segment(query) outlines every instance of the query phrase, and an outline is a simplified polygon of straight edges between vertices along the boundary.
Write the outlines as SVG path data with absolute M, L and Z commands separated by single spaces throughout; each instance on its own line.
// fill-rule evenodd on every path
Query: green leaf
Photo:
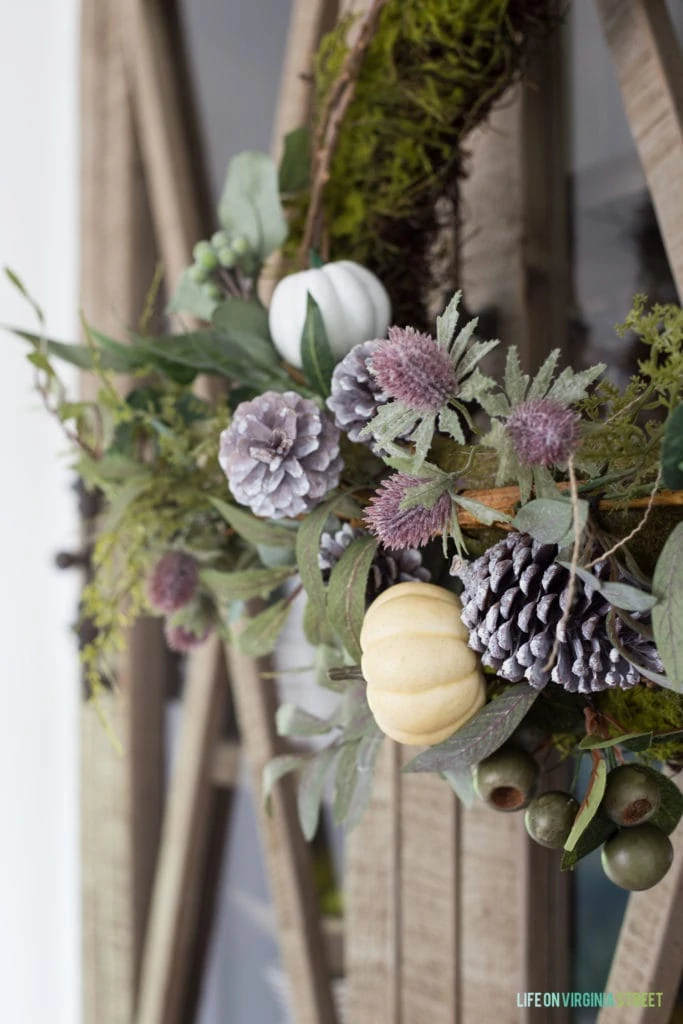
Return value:
M 514 407 L 524 401 L 529 383 L 529 377 L 522 372 L 518 351 L 516 346 L 510 346 L 508 350 L 504 375 L 504 380 L 505 390 L 511 404 Z
M 587 825 L 571 851 L 564 850 L 561 865 L 561 871 L 572 870 L 577 863 L 586 856 L 601 846 L 618 831 L 617 826 L 599 809 Z
M 466 808 L 470 808 L 474 805 L 476 793 L 475 792 L 472 772 L 470 766 L 464 767 L 461 766 L 449 771 L 442 772 L 441 776 L 447 783 L 451 789 Z
M 485 525 L 491 525 L 502 522 L 511 522 L 511 517 L 507 514 L 499 510 L 492 509 L 484 504 L 459 494 L 454 494 L 452 497 L 454 502 L 476 518 L 477 520 Z
M 423 419 L 411 436 L 411 440 L 415 447 L 413 464 L 414 468 L 414 472 L 418 472 L 426 459 L 433 440 L 435 425 L 434 416 L 428 414 Z
M 377 758 L 384 741 L 384 735 L 376 730 L 372 735 L 363 736 L 357 749 L 356 760 L 357 772 L 355 785 L 347 812 L 344 826 L 347 834 L 354 829 L 361 819 L 370 801 Z
M 662 445 L 662 452 L 661 456 L 663 479 L 665 486 L 674 490 L 683 488 L 683 403 L 671 412 L 667 424 Z
M 560 355 L 560 349 L 558 348 L 550 352 L 532 382 L 526 399 L 530 401 L 544 398 L 552 380 Z
M 302 584 L 309 599 L 304 616 L 304 628 L 308 641 L 315 645 L 321 643 L 330 644 L 334 643 L 334 636 L 328 622 L 326 608 L 326 589 L 318 563 L 321 533 L 328 519 L 340 501 L 338 497 L 329 500 L 320 505 L 304 518 L 300 525 L 296 540 L 296 559 Z
M 273 161 L 266 153 L 255 151 L 246 151 L 233 158 L 229 165 L 218 211 L 219 220 L 222 227 L 236 237 L 244 237 L 261 262 L 282 245 L 287 235 L 287 227 L 279 197 L 278 173 Z
M 267 598 L 271 592 L 291 577 L 294 570 L 290 566 L 282 568 L 258 568 L 232 572 L 224 572 L 208 569 L 201 571 L 200 577 L 203 584 L 216 595 L 217 599 L 222 602 L 229 602 L 235 600 L 247 600 L 257 597 Z
M 593 755 L 594 761 L 587 791 L 577 813 L 573 826 L 564 845 L 564 849 L 571 852 L 576 846 L 578 841 L 596 814 L 604 795 L 607 776 L 607 770 L 605 760 L 595 751 Z
M 330 578 L 327 589 L 327 604 L 329 621 L 339 636 L 348 652 L 355 660 L 360 661 L 361 651 L 359 638 L 366 607 L 366 590 L 368 574 L 377 549 L 377 540 L 373 537 L 360 537 L 353 540 L 333 569 Z
M 477 714 L 451 737 L 416 756 L 403 768 L 403 772 L 445 772 L 476 764 L 494 752 L 511 736 L 539 695 L 539 691 L 535 690 L 526 683 L 519 683 L 505 690 L 502 695 L 484 706 Z
M 354 793 L 358 774 L 357 759 L 361 739 L 345 743 L 342 748 L 335 767 L 333 811 L 333 818 L 336 825 L 340 826 L 345 823 Z
M 248 542 L 254 544 L 265 544 L 271 547 L 295 548 L 297 535 L 295 530 L 259 518 L 246 511 L 219 499 L 211 497 L 210 502 L 235 531 Z
M 396 400 L 380 406 L 377 413 L 361 431 L 360 436 L 375 436 L 383 445 L 403 436 L 413 429 L 418 418 L 415 412 Z
M 479 396 L 479 403 L 487 414 L 491 417 L 506 417 L 510 415 L 511 409 L 510 404 L 505 395 L 501 392 L 490 393 L 484 392 Z
M 330 721 L 322 719 L 302 708 L 290 703 L 285 703 L 278 708 L 276 714 L 276 729 L 279 736 L 307 737 L 324 734 L 330 731 L 332 726 Z
M 405 493 L 399 505 L 400 510 L 405 510 L 416 507 L 431 509 L 443 494 L 448 491 L 452 479 L 449 474 L 443 473 L 439 477 L 425 480 L 406 489 Z
M 650 824 L 654 824 L 668 835 L 674 831 L 683 815 L 683 794 L 676 784 L 660 772 L 650 766 L 639 764 L 638 767 L 652 778 L 658 786 L 661 794 L 662 801 L 659 809 L 650 820 Z
M 459 332 L 452 344 L 450 352 L 451 361 L 456 366 L 465 352 L 478 325 L 478 318 L 474 318 L 466 323 Z
M 212 319 L 213 325 L 224 337 L 236 357 L 255 362 L 267 369 L 279 366 L 280 358 L 272 343 L 270 336 L 267 310 L 259 301 L 229 297 L 215 309 Z
M 310 155 L 311 149 L 311 134 L 309 126 L 302 126 L 288 133 L 284 139 L 284 148 L 279 170 L 279 188 L 281 193 L 286 195 L 301 191 L 309 186 L 311 165 Z
M 290 773 L 302 769 L 309 761 L 311 755 L 279 755 L 268 762 L 264 767 L 262 779 L 262 799 L 268 810 L 273 787 L 281 778 Z
M 652 744 L 653 735 L 652 732 L 642 733 L 635 732 L 631 733 L 627 733 L 608 739 L 604 739 L 598 736 L 585 736 L 578 745 L 581 750 L 595 750 L 606 749 L 622 745 L 627 746 L 631 750 L 639 750 L 648 749 Z M 630 743 L 635 740 L 643 740 L 642 745 L 631 746 Z
M 658 559 L 653 578 L 653 592 L 658 601 L 652 610 L 652 620 L 655 642 L 666 672 L 671 688 L 679 692 L 683 692 L 683 630 L 680 625 L 683 621 L 683 523 L 679 523 L 670 534 Z
M 193 280 L 190 275 L 190 268 L 186 268 L 181 274 L 175 290 L 166 308 L 166 313 L 185 313 L 205 321 L 210 322 L 214 312 L 218 305 L 216 300 L 208 296 L 203 285 Z
M 471 372 L 480 361 L 500 344 L 500 340 L 494 339 L 484 342 L 476 342 L 471 345 L 459 364 L 457 369 L 458 375 L 461 378 Z M 482 379 L 487 380 L 487 378 Z
M 255 354 L 250 357 L 248 344 L 244 344 L 244 338 L 238 339 L 214 330 L 207 330 L 150 338 L 136 337 L 135 351 L 141 365 L 160 364 L 177 364 L 191 368 L 195 371 L 235 379 L 241 382 L 268 386 L 279 370 L 268 362 L 260 362 L 258 345 L 263 345 L 263 340 L 254 336 Z
M 436 329 L 437 341 L 442 348 L 448 349 L 455 332 L 459 318 L 459 306 L 462 295 L 462 291 L 457 291 L 452 298 L 441 315 L 436 317 Z
M 571 503 L 566 500 L 541 498 L 530 501 L 519 510 L 511 523 L 521 531 L 528 533 L 542 544 L 561 544 L 566 536 L 573 533 L 573 512 Z M 588 515 L 588 502 L 579 500 L 580 528 L 584 528 Z
M 460 444 L 465 444 L 465 438 L 459 414 L 454 410 L 449 408 L 445 408 L 440 411 L 438 418 L 439 424 L 439 428 L 450 436 Z
M 246 626 L 236 632 L 235 642 L 238 648 L 244 653 L 252 657 L 261 657 L 271 652 L 274 648 L 279 635 L 290 611 L 291 604 L 284 598 L 271 605 L 262 612 L 246 619 Z
M 310 293 L 307 293 L 307 311 L 301 339 L 301 353 L 303 370 L 310 383 L 318 393 L 326 398 L 330 393 L 330 381 L 335 365 L 335 360 L 330 348 L 324 323 L 317 303 Z
M 339 748 L 332 746 L 318 753 L 311 759 L 303 771 L 301 777 L 298 792 L 298 811 L 301 827 L 306 839 L 311 841 L 317 829 L 326 776 L 333 762 L 339 753 Z
M 576 374 L 570 367 L 564 369 L 548 391 L 547 398 L 565 405 L 570 405 L 579 401 L 585 397 L 589 386 L 603 374 L 606 368 L 606 364 L 598 364 Z
M 600 594 L 614 607 L 624 611 L 643 612 L 650 611 L 656 603 L 657 599 L 651 594 L 627 584 L 600 580 L 585 568 L 579 566 L 575 568 L 577 576 L 589 587 Z M 561 560 L 558 564 L 570 570 L 572 564 Z

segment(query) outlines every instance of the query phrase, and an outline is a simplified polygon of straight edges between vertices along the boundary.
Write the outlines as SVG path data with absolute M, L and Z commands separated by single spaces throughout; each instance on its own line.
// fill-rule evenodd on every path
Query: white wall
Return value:
M 53 553 L 76 542 L 77 524 L 62 436 L 38 404 L 23 346 L 0 330 L 0 694 L 0 1020 L 20 1024 L 77 1024 L 80 1019 L 78 833 L 78 677 L 74 640 L 68 628 L 75 615 L 78 579 L 52 568 Z M 77 136 L 78 0 L 24 0 L 3 4 L 0 19 L 0 263 L 12 266 L 44 306 L 51 334 L 66 339 L 75 338 L 77 306 L 77 193 L 78 167 Z M 0 322 L 34 327 L 32 317 L 3 277 L 0 283 Z

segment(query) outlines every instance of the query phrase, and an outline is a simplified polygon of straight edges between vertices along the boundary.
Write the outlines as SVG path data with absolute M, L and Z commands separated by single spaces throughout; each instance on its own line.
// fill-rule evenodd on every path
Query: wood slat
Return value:
M 205 880 L 204 869 L 212 836 L 212 803 L 217 794 L 212 775 L 219 738 L 224 727 L 228 709 L 228 682 L 221 656 L 221 643 L 213 636 L 190 658 L 183 700 L 180 735 L 168 794 L 152 904 L 143 958 L 136 1024 L 182 1024 L 186 1019 L 186 1000 L 192 956 Z
M 662 1006 L 657 1008 L 624 1007 L 616 1011 L 610 1008 L 603 1008 L 598 1016 L 599 1024 L 610 1024 L 618 1011 L 620 1024 L 668 1024 L 676 1001 L 676 997 L 683 973 L 683 885 L 683 827 L 679 826 L 671 837 L 674 848 L 674 862 L 667 876 L 654 889 L 630 895 L 605 991 L 615 992 L 662 992 Z M 679 777 L 675 781 L 683 789 L 683 779 Z
M 679 296 L 683 299 L 683 60 L 675 31 L 664 0 L 595 0 L 615 65 L 626 113 L 648 185 Z
M 289 978 L 294 1017 L 298 1024 L 334 1024 L 336 1016 L 329 979 L 320 919 L 315 892 L 310 853 L 298 823 L 295 784 L 290 775 L 274 786 L 271 813 L 267 814 L 261 799 L 263 771 L 267 762 L 283 751 L 283 745 L 275 730 L 275 716 L 278 702 L 276 689 L 272 679 L 262 677 L 261 672 L 270 671 L 271 664 L 246 657 L 233 646 L 226 649 L 232 691 L 244 753 L 250 768 L 255 806 L 258 816 L 271 896 L 275 908 L 281 954 Z
M 163 710 L 168 661 L 158 624 L 143 619 L 133 630 L 128 654 L 121 659 L 117 692 L 103 695 L 101 709 L 126 752 L 121 758 L 91 706 L 83 707 L 81 760 L 83 919 L 83 1015 L 85 1024 L 130 1024 L 159 836 L 163 791 Z M 81 296 L 85 316 L 105 331 L 118 333 L 122 325 L 136 322 L 143 309 L 145 292 L 157 258 L 121 54 L 119 27 L 112 5 L 103 0 L 84 0 L 82 7 L 81 90 Z M 81 390 L 89 398 L 97 391 L 92 379 L 83 378 Z
M 346 1019 L 352 1024 L 399 1024 L 401 1007 L 400 969 L 401 965 L 400 886 L 400 852 L 403 839 L 399 830 L 400 747 L 387 739 L 378 758 L 371 800 L 362 820 L 346 841 L 345 883 L 345 915 Z

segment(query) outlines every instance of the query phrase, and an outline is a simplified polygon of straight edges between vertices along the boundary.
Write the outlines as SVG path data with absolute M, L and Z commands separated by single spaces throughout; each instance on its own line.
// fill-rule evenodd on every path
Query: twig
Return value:
M 347 54 L 338 77 L 332 87 L 322 112 L 314 140 L 313 169 L 311 195 L 298 260 L 303 268 L 307 265 L 309 251 L 319 236 L 322 207 L 323 190 L 329 178 L 330 167 L 345 114 L 354 96 L 357 80 L 365 54 L 376 30 L 381 12 L 388 0 L 374 0 L 363 19 L 355 42 Z
M 635 537 L 646 524 L 655 502 L 655 497 L 657 489 L 661 480 L 662 470 L 660 466 L 655 482 L 642 519 L 632 531 L 626 536 L 617 542 L 614 546 L 591 561 L 583 568 L 591 569 L 604 560 L 615 553 Z
M 569 456 L 568 467 L 571 500 L 573 515 L 573 526 L 574 538 L 570 568 L 570 576 L 567 591 L 567 602 L 561 619 L 556 629 L 554 642 L 547 663 L 543 666 L 543 671 L 550 671 L 555 663 L 560 643 L 570 617 L 575 595 L 577 575 L 576 571 L 579 563 L 582 531 L 579 503 L 578 488 L 574 467 L 573 456 Z

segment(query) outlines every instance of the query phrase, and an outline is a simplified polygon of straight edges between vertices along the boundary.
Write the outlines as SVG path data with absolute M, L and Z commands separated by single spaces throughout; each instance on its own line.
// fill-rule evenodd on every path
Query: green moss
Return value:
M 440 199 L 455 202 L 464 162 L 462 144 L 469 131 L 485 117 L 492 103 L 519 73 L 527 57 L 530 43 L 541 35 L 555 16 L 556 4 L 550 0 L 395 0 L 384 8 L 378 30 L 365 56 L 353 100 L 344 120 L 323 200 L 330 258 L 353 258 L 373 269 L 386 284 L 392 297 L 396 321 L 419 324 L 427 291 L 433 287 L 428 256 L 438 230 L 436 204 Z M 348 21 L 340 23 L 322 42 L 316 64 L 317 111 L 321 111 L 347 54 Z M 305 210 L 300 208 L 294 219 L 290 253 L 298 245 Z M 438 280 L 440 289 L 452 292 L 454 280 Z
M 599 711 L 608 716 L 613 722 L 618 724 L 620 732 L 652 732 L 656 734 L 663 734 L 683 729 L 683 695 L 667 689 L 639 685 L 625 690 L 617 688 L 607 690 L 596 696 L 595 702 Z M 683 754 L 683 744 L 680 740 L 667 743 L 655 744 L 651 749 L 640 756 L 647 760 L 672 761 L 679 760 Z

